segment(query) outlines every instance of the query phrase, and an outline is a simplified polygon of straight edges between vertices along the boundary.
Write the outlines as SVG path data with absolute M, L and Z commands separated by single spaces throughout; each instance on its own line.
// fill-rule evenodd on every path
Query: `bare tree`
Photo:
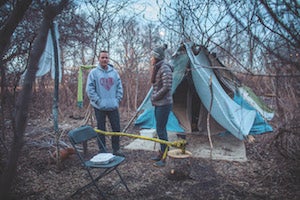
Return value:
M 71 67 L 76 66 L 91 64 L 93 60 L 89 54 L 92 48 L 91 44 L 93 43 L 93 34 L 91 34 L 94 30 L 90 23 L 87 23 L 88 19 L 88 15 L 86 13 L 82 13 L 77 11 L 78 7 L 75 3 L 67 5 L 69 6 L 62 12 L 61 17 L 56 20 L 59 26 L 60 36 L 60 43 L 63 61 L 63 66 Z
M 241 33 L 242 31 L 238 29 L 235 22 L 229 18 L 224 5 L 221 1 L 213 1 L 209 0 L 201 1 L 191 0 L 177 1 L 163 1 L 163 3 L 159 4 L 160 8 L 160 22 L 166 30 L 166 34 L 165 38 L 170 42 L 171 46 L 178 46 L 179 43 L 189 41 L 206 46 L 211 50 L 218 51 L 220 57 L 228 63 L 231 63 L 232 68 L 234 68 L 234 63 L 237 63 L 238 67 L 246 69 L 248 71 L 245 66 L 245 62 L 240 62 L 244 56 L 244 50 L 240 48 L 244 45 L 240 43 L 245 39 L 238 39 L 243 37 Z
M 254 14 L 250 23 L 245 24 L 245 19 L 246 13 L 250 10 L 239 10 L 239 7 L 246 2 L 237 2 L 233 3 L 227 0 L 224 0 L 229 14 L 238 24 L 243 30 L 247 30 L 247 34 L 262 48 L 263 48 L 266 54 L 274 56 L 278 58 L 284 63 L 290 64 L 297 67 L 299 69 L 300 67 L 298 59 L 295 55 L 299 52 L 300 42 L 300 15 L 299 8 L 300 6 L 298 1 L 269 1 L 265 0 L 253 1 L 247 2 L 248 8 L 252 9 Z
M 86 14 L 87 18 L 86 22 L 93 28 L 90 31 L 91 37 L 93 38 L 92 43 L 90 47 L 93 53 L 91 60 L 92 62 L 96 61 L 97 55 L 100 49 L 105 49 L 109 51 L 112 45 L 111 44 L 115 38 L 118 32 L 117 21 L 120 14 L 127 6 L 131 4 L 132 0 L 122 0 L 117 2 L 110 0 L 85 0 L 81 6 L 82 8 L 82 12 Z
M 13 181 L 16 175 L 16 171 L 18 159 L 24 143 L 23 139 L 27 121 L 28 110 L 30 103 L 32 91 L 32 86 L 35 79 L 35 75 L 38 68 L 38 62 L 40 58 L 45 47 L 46 39 L 48 32 L 53 20 L 62 10 L 66 4 L 67 4 L 68 0 L 62 0 L 59 4 L 47 5 L 44 10 L 44 17 L 40 29 L 38 36 L 34 42 L 29 60 L 28 71 L 25 77 L 22 89 L 18 97 L 16 108 L 14 124 L 14 136 L 11 148 L 8 157 L 8 161 L 2 173 L 0 181 L 0 189 L 1 199 L 8 199 Z
M 119 44 L 115 51 L 118 52 L 118 61 L 119 68 L 122 72 L 122 78 L 125 92 L 125 96 L 127 108 L 128 112 L 133 109 L 136 110 L 137 108 L 139 92 L 139 80 L 141 69 L 142 68 L 148 68 L 147 66 L 143 66 L 147 61 L 150 49 L 145 47 L 146 42 L 145 37 L 144 25 L 140 24 L 133 18 L 127 19 L 125 16 L 122 20 L 121 18 L 119 24 L 120 29 L 119 36 Z
M 1 84 L 0 82 L 1 87 L 0 91 L 1 95 L 0 103 L 1 117 L 0 116 L 1 131 L 4 135 L 4 116 L 5 100 L 7 96 L 6 77 L 7 71 L 4 65 L 5 62 L 3 58 L 5 53 L 6 52 L 11 40 L 12 35 L 20 21 L 21 21 L 26 11 L 30 5 L 32 1 L 33 0 L 27 0 L 25 1 L 17 1 L 15 5 L 14 4 L 15 8 L 6 20 L 1 26 L 0 33 L 0 64 Z M 4 9 L 3 14 L 10 11 L 5 11 L 5 7 Z M 5 2 L 1 2 L 1 6 L 5 4 Z M 1 141 L 4 136 L 2 134 L 1 137 Z
M 170 30 L 177 33 L 178 35 L 177 43 L 188 40 L 191 40 L 197 43 L 207 46 L 213 41 L 217 44 L 219 33 L 226 29 L 226 25 L 224 26 L 225 17 L 225 13 L 222 9 L 223 7 L 219 5 L 218 1 L 214 1 L 206 0 L 201 2 L 194 0 L 178 0 L 169 2 L 164 1 L 160 6 L 161 7 L 160 12 L 161 16 L 160 21 L 166 29 Z
M 26 11 L 30 5 L 32 1 L 33 0 L 23 0 L 25 1 L 18 0 L 16 3 L 15 8 L 12 12 L 11 14 L 3 26 L 0 31 L 1 38 L 0 39 L 0 58 L 2 59 L 4 54 L 7 49 L 7 47 L 9 44 L 11 36 L 19 23 L 22 19 Z
M 276 116 L 281 119 L 274 125 L 276 128 L 276 137 L 274 142 L 282 154 L 293 159 L 297 159 L 300 151 L 299 146 L 300 141 L 298 135 L 299 131 L 299 119 L 300 115 L 294 111 L 299 109 L 300 105 L 298 99 L 300 98 L 299 87 L 299 72 L 300 66 L 299 62 L 300 40 L 300 22 L 299 1 L 290 1 L 286 0 L 280 1 L 270 1 L 264 0 L 243 2 L 245 1 L 231 3 L 232 1 L 224 0 L 229 14 L 235 21 L 241 30 L 247 30 L 247 34 L 252 40 L 253 44 L 260 48 L 260 56 L 256 51 L 256 56 L 259 56 L 263 62 L 266 72 L 272 74 L 268 79 L 269 87 L 272 87 L 272 91 L 275 95 L 276 105 Z M 245 20 L 249 9 L 253 14 L 251 20 Z M 240 9 L 242 4 L 247 5 L 247 9 Z M 245 21 L 250 22 L 245 24 Z

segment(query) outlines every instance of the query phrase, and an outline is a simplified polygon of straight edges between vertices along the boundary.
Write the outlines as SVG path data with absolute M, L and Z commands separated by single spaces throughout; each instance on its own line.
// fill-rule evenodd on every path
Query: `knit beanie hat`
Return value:
M 167 48 L 167 44 L 163 44 L 165 45 L 155 47 L 151 52 L 151 56 L 152 56 L 159 60 L 163 60 L 165 57 L 165 51 Z

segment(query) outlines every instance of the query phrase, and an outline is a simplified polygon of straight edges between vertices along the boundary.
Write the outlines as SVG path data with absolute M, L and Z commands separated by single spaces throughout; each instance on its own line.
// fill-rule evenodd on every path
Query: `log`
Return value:
M 191 170 L 190 157 L 191 159 L 192 153 L 188 151 L 185 151 L 183 154 L 182 150 L 178 149 L 175 149 L 173 150 L 168 151 L 168 155 L 166 165 L 166 174 L 168 179 L 175 180 L 182 180 L 188 178 L 189 178 Z

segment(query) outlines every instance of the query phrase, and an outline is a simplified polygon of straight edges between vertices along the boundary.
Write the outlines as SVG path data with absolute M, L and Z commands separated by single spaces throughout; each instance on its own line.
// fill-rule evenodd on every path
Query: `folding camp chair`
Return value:
M 70 141 L 76 152 L 83 166 L 87 171 L 88 175 L 91 180 L 88 184 L 78 189 L 72 196 L 85 189 L 93 185 L 95 186 L 103 198 L 105 198 L 104 190 L 101 190 L 97 184 L 97 181 L 114 171 L 118 174 L 121 183 L 125 186 L 127 191 L 130 192 L 128 188 L 126 183 L 120 173 L 118 167 L 125 159 L 125 157 L 115 156 L 111 155 L 112 159 L 104 163 L 92 162 L 90 158 L 84 158 L 86 157 L 82 151 L 81 152 L 78 145 L 88 142 L 94 141 L 95 143 L 99 142 L 100 146 L 101 144 L 103 148 L 106 152 L 106 149 L 101 141 L 99 136 L 91 126 L 81 126 L 81 127 L 71 130 L 68 134 Z M 99 175 L 93 175 L 92 171 L 97 169 L 99 170 Z

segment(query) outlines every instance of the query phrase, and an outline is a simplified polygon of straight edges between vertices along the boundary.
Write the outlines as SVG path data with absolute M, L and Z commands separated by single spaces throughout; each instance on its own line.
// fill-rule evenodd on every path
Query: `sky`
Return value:
M 147 20 L 153 21 L 157 21 L 158 20 L 159 8 L 156 2 L 156 0 L 140 0 L 135 4 L 133 5 L 133 9 L 135 9 L 137 11 L 143 11 L 144 18 Z M 163 0 L 158 0 L 158 3 L 161 3 L 162 1 Z
M 158 21 L 159 10 L 159 6 L 157 5 L 157 1 L 160 5 L 163 1 L 169 1 L 167 0 L 133 0 L 131 0 L 136 2 L 131 4 L 130 5 L 130 6 L 125 9 L 124 12 L 130 12 L 130 14 L 137 13 L 137 14 L 141 14 L 145 20 L 150 21 Z M 84 10 L 86 9 L 84 5 L 83 7 L 80 0 L 78 0 L 78 4 L 81 5 L 80 10 Z M 112 0 L 108 2 L 116 3 L 119 0 Z

